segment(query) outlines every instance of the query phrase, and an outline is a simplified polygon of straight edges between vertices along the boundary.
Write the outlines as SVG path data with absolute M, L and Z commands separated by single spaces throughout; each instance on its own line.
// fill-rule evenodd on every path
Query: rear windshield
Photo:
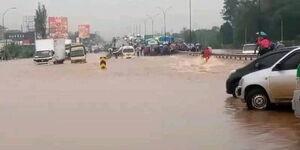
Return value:
M 35 57 L 36 56 L 43 58 L 50 57 L 51 55 L 51 51 L 36 51 L 35 53 Z

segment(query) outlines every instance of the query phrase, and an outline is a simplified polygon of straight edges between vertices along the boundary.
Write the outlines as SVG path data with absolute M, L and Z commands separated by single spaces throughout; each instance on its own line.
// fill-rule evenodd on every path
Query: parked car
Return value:
M 292 50 L 296 48 L 297 47 L 287 47 L 289 48 L 284 48 L 276 50 L 273 51 L 265 55 L 260 57 L 249 64 L 239 69 L 235 70 L 232 71 L 229 76 L 226 82 L 226 90 L 228 94 L 232 94 L 235 98 L 236 96 L 235 92 L 239 82 L 242 77 L 248 74 L 258 71 L 258 69 L 254 66 L 258 63 L 261 64 L 260 69 L 263 69 L 271 67 L 274 64 L 281 58 L 285 55 Z
M 254 66 L 258 71 L 251 73 L 243 77 L 240 81 L 238 86 L 236 90 L 236 94 L 242 101 L 246 103 L 249 109 L 265 110 L 270 108 L 272 104 L 277 103 L 284 103 L 286 102 L 291 103 L 293 96 L 294 91 L 296 88 L 296 76 L 297 68 L 300 63 L 300 47 L 299 47 L 289 52 L 269 67 L 268 67 L 262 62 L 256 62 Z

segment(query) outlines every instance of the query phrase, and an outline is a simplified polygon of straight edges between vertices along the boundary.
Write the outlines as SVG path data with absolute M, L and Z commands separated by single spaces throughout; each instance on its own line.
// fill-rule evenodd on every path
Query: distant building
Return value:
M 24 32 L 17 30 L 10 30 L 5 33 L 6 40 L 10 40 L 15 43 L 22 45 L 33 45 L 35 42 L 35 36 L 34 32 Z

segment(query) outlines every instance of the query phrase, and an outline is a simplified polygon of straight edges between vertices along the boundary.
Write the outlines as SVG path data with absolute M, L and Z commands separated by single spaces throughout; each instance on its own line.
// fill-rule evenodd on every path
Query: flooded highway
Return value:
M 142 57 L 129 60 L 123 59 L 114 59 L 108 60 L 108 70 L 99 69 L 99 55 L 88 55 L 87 64 L 72 64 L 68 61 L 63 65 L 35 65 L 31 59 L 15 60 L 0 63 L 0 150 L 100 150 L 225 150 L 280 150 L 284 149 L 295 150 L 300 149 L 300 119 L 295 118 L 290 106 L 279 106 L 270 111 L 249 111 L 244 104 L 225 93 L 225 81 L 230 71 L 243 65 L 247 62 L 223 60 L 213 58 L 206 64 L 199 57 L 177 56 L 151 57 Z

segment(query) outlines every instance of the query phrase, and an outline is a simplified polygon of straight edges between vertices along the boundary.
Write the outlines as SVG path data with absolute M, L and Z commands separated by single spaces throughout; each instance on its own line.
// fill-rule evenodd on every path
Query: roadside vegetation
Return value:
M 35 51 L 34 46 L 28 45 L 18 45 L 13 43 L 8 45 L 4 47 L 3 48 L 0 52 L 0 56 L 1 60 L 9 60 L 19 58 L 29 58 L 33 57 Z

